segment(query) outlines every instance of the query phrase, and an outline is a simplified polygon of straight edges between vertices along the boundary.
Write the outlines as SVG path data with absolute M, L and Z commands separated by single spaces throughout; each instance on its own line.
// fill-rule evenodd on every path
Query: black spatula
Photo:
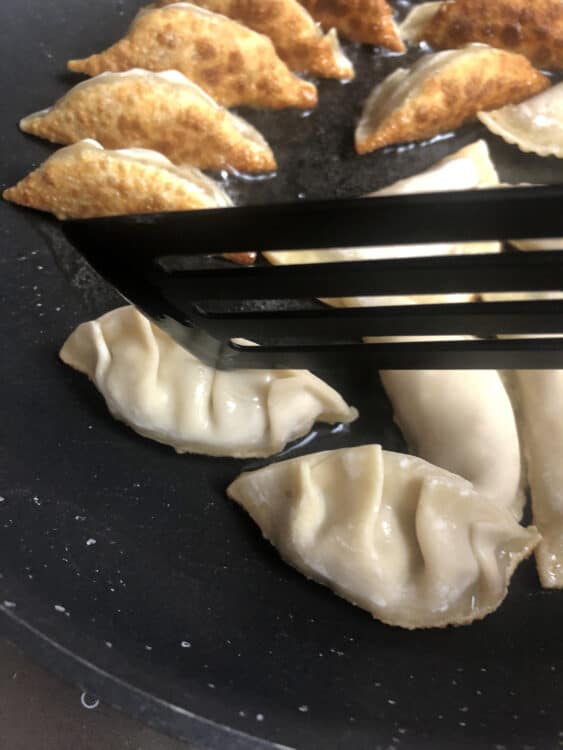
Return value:
M 356 367 L 369 360 L 380 369 L 563 368 L 563 300 L 545 300 L 404 305 L 351 309 L 311 306 L 312 298 L 333 297 L 552 291 L 563 289 L 563 255 L 562 251 L 446 256 L 275 267 L 237 267 L 208 258 L 228 252 L 330 248 L 563 237 L 563 185 L 323 201 L 69 221 L 64 224 L 66 236 L 108 282 L 179 342 L 207 364 L 222 368 L 314 368 L 321 365 Z M 361 336 L 470 336 L 474 339 L 361 344 Z M 290 309 L 281 309 L 270 301 L 291 300 Z M 236 338 L 251 339 L 257 346 L 231 342 Z M 527 338 L 496 339 L 500 334 Z

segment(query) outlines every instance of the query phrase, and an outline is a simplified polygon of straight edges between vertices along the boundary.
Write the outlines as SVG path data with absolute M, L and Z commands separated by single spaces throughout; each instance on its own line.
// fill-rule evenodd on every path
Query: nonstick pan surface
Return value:
M 309 750 L 353 750 L 447 748 L 556 748 L 563 740 L 562 624 L 563 594 L 540 590 L 532 560 L 521 567 L 499 612 L 467 628 L 412 632 L 386 627 L 284 565 L 243 512 L 223 496 L 226 485 L 251 462 L 176 455 L 172 450 L 141 438 L 111 418 L 91 383 L 58 362 L 57 350 L 74 327 L 120 303 L 65 243 L 58 226 L 48 218 L 1 204 L 2 322 L 0 509 L 0 635 L 13 639 L 42 663 L 106 701 L 200 747 L 224 750 L 286 746 Z M 353 84 L 321 83 L 321 106 L 307 118 L 297 112 L 246 114 L 267 134 L 279 157 L 280 171 L 276 180 L 252 181 L 229 179 L 228 188 L 239 203 L 361 193 L 419 171 L 485 133 L 478 124 L 424 147 L 395 149 L 359 159 L 352 152 L 352 131 L 362 100 L 375 81 L 402 61 L 377 51 L 351 46 L 359 77 Z M 79 79 L 65 73 L 65 60 L 94 52 L 114 41 L 128 25 L 138 3 L 118 0 L 3 0 L 0 7 L 2 53 L 0 130 L 3 186 L 13 183 L 47 156 L 53 147 L 18 133 L 17 119 L 50 104 Z M 390 449 L 405 449 L 374 371 L 321 373 L 361 410 L 361 420 L 345 431 L 319 430 L 311 441 L 290 448 L 288 455 L 377 441 Z M 492 138 L 492 152 L 504 180 L 549 182 L 563 179 L 562 163 L 522 154 Z

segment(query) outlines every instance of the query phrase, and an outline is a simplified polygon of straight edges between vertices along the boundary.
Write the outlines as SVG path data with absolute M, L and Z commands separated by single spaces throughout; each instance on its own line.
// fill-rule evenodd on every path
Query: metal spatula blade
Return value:
M 64 222 L 64 231 L 73 245 L 108 282 L 203 362 L 219 368 L 313 368 L 321 366 L 357 366 L 370 360 L 379 369 L 563 368 L 563 300 L 397 305 L 368 308 L 339 309 L 310 305 L 316 297 L 429 295 L 556 291 L 563 288 L 563 251 L 486 254 L 325 263 L 312 265 L 237 267 L 208 258 L 229 252 L 377 246 L 563 237 L 563 185 L 337 200 L 93 219 Z M 361 343 L 361 336 L 386 337 L 471 336 L 464 340 Z M 267 303 L 291 299 L 290 310 Z M 251 339 L 256 346 L 233 343 L 232 339 Z M 495 339 L 501 335 L 527 338 Z

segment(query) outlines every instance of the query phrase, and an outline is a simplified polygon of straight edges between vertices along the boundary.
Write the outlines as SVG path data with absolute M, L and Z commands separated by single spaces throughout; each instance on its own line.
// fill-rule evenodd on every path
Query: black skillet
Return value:
M 2 204 L 1 215 L 2 318 L 0 328 L 2 355 L 0 498 L 0 635 L 14 640 L 39 661 L 100 698 L 202 748 L 226 750 L 287 746 L 311 750 L 374 750 L 378 748 L 556 748 L 563 740 L 562 622 L 563 594 L 540 590 L 532 560 L 518 570 L 504 606 L 484 621 L 464 628 L 412 633 L 386 627 L 285 566 L 245 515 L 223 496 L 225 486 L 248 462 L 176 455 L 169 449 L 143 439 L 111 419 L 90 383 L 57 362 L 57 350 L 74 326 L 119 304 L 115 294 L 99 282 L 63 240 L 59 228 L 46 218 Z M 416 172 L 485 133 L 477 124 L 433 144 L 355 158 L 352 149 L 352 123 L 371 84 L 402 61 L 374 50 L 351 48 L 359 79 L 351 84 L 321 83 L 321 107 L 307 118 L 297 112 L 249 114 L 270 140 L 279 157 L 280 173 L 275 181 L 229 180 L 229 190 L 241 202 L 358 194 Z M 101 49 L 121 35 L 138 4 L 130 0 L 3 0 L 0 6 L 2 186 L 13 183 L 44 158 L 52 147 L 17 133 L 19 117 L 48 105 L 78 79 L 65 73 L 65 60 Z M 374 372 L 321 373 L 361 410 L 362 417 L 348 432 L 323 430 L 289 454 L 380 440 L 389 449 L 404 448 Z M 504 180 L 541 182 L 562 181 L 563 167 L 559 161 L 526 156 L 492 138 L 492 151 Z

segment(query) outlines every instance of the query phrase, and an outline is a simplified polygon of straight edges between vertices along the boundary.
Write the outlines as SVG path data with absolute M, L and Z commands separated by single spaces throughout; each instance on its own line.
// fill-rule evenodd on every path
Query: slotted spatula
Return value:
M 126 298 L 205 363 L 223 369 L 246 368 L 273 368 L 358 367 L 370 360 L 379 369 L 561 368 L 563 364 L 563 300 L 546 300 L 404 305 L 351 309 L 336 309 L 310 303 L 316 297 L 333 297 L 553 291 L 563 289 L 563 251 L 444 256 L 276 267 L 263 265 L 239 267 L 208 257 L 230 252 L 332 248 L 563 237 L 563 185 L 322 201 L 68 221 L 63 224 L 68 239 L 93 267 Z M 362 336 L 469 336 L 473 339 L 362 344 Z M 256 346 L 232 341 L 241 338 L 253 341 Z M 527 338 L 494 338 L 507 335 Z

